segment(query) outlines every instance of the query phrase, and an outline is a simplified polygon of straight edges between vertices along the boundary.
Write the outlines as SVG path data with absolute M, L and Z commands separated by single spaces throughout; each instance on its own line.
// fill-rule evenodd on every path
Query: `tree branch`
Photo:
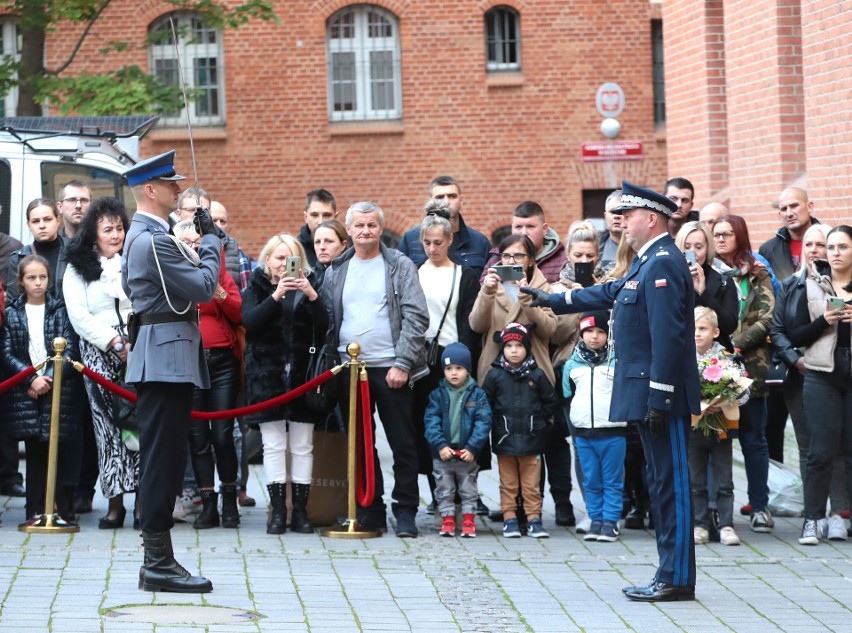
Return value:
M 56 69 L 45 69 L 45 74 L 55 76 L 60 74 L 72 63 L 75 58 L 88 34 L 95 22 L 106 8 L 110 4 L 111 0 L 104 0 L 103 3 L 90 20 L 83 31 L 69 57 L 63 64 Z

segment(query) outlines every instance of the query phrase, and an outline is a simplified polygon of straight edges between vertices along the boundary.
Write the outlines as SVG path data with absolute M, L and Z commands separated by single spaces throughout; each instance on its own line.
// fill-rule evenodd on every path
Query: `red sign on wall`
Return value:
M 643 159 L 642 141 L 598 141 L 596 142 L 586 142 L 581 144 L 581 161 L 586 162 L 621 161 L 634 161 Z

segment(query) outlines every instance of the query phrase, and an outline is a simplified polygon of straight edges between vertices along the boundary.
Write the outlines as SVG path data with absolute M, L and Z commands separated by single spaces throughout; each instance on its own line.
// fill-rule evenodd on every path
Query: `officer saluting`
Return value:
M 168 216 L 176 207 L 180 189 L 176 181 L 185 179 L 175 173 L 173 150 L 137 164 L 124 174 L 136 200 L 137 209 L 126 237 L 122 265 L 122 284 L 132 303 L 138 334 L 129 355 L 126 380 L 135 384 L 138 392 L 137 413 L 140 435 L 140 523 L 144 547 L 144 562 L 139 574 L 139 588 L 148 591 L 199 593 L 212 591 L 212 582 L 200 576 L 193 576 L 175 560 L 170 535 L 175 500 L 180 491 L 187 457 L 187 442 L 194 387 L 207 389 L 211 386 L 204 358 L 196 303 L 211 301 L 217 284 L 221 245 L 208 211 L 204 209 L 196 213 L 196 228 L 202 237 L 197 256 L 169 234 Z
M 520 289 L 534 296 L 533 306 L 549 307 L 557 314 L 613 308 L 611 329 L 616 360 L 610 420 L 627 420 L 638 424 L 647 464 L 648 483 L 660 562 L 654 579 L 648 585 L 624 588 L 623 593 L 633 601 L 694 600 L 696 574 L 687 450 L 692 413 L 699 412 L 699 388 L 694 339 L 694 293 L 688 264 L 668 233 L 668 220 L 677 209 L 676 204 L 660 194 L 623 181 L 621 204 L 611 212 L 624 215 L 624 237 L 638 254 L 624 279 L 563 294 L 549 294 L 527 287 Z

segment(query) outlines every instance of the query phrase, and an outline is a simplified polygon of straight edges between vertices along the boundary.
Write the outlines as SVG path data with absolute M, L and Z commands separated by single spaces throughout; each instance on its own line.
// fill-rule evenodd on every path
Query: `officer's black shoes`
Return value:
M 642 591 L 646 591 L 648 590 L 657 583 L 656 577 L 652 579 L 649 583 L 645 585 L 635 586 L 629 586 L 622 588 L 622 594 L 626 595 L 631 592 Z
M 202 576 L 193 576 L 175 560 L 169 531 L 158 533 L 142 533 L 144 549 L 144 562 L 139 574 L 139 588 L 146 591 L 155 591 L 181 593 L 204 593 L 211 592 L 213 588 L 211 582 Z
M 624 595 L 631 600 L 643 602 L 691 601 L 695 601 L 695 590 L 694 586 L 680 586 L 658 581 L 652 585 L 645 587 L 628 588 L 624 591 Z

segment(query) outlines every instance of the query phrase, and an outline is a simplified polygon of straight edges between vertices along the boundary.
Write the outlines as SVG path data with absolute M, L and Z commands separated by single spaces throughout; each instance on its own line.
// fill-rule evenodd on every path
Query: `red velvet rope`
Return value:
M 0 383 L 0 393 L 12 388 L 19 384 L 37 372 L 36 367 L 31 366 L 17 374 Z
M 243 416 L 261 411 L 287 403 L 301 396 L 308 391 L 316 388 L 334 377 L 334 373 L 329 369 L 312 380 L 286 393 L 265 401 L 243 407 L 214 412 L 198 411 L 192 411 L 191 418 L 195 420 L 224 419 Z M 118 395 L 123 398 L 135 403 L 137 399 L 137 395 L 112 382 L 85 366 L 74 364 L 79 371 L 109 391 Z
M 363 507 L 367 507 L 372 504 L 375 494 L 375 479 L 372 422 L 372 408 L 368 380 L 361 380 L 359 386 L 360 390 L 359 399 L 361 407 L 357 419 L 358 436 L 362 437 L 363 441 L 359 446 L 359 457 L 358 464 L 364 463 L 363 477 L 357 476 L 357 487 L 356 491 L 358 504 Z M 356 472 L 361 473 L 360 468 L 356 468 Z

